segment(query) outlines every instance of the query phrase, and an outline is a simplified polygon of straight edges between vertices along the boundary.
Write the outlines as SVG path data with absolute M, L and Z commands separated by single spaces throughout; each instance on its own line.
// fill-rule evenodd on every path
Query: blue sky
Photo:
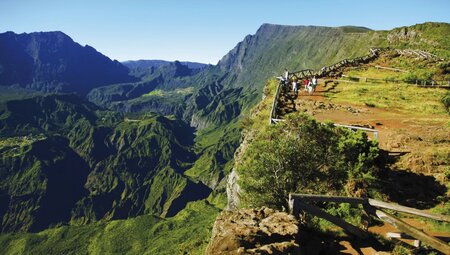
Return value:
M 87 44 L 113 59 L 121 60 L 154 59 L 195 61 L 214 64 L 248 34 L 254 34 L 261 24 L 268 23 L 291 25 L 309 25 L 332 26 L 355 25 L 381 30 L 431 21 L 450 23 L 450 0 L 388 0 L 367 1 L 361 0 L 336 0 L 332 1 L 318 0 L 313 1 L 295 0 L 282 1 L 252 0 L 131 0 L 53 0 L 0 0 L 0 32 L 13 31 L 17 33 L 40 31 L 62 31 L 70 36 L 77 42 L 83 45 Z

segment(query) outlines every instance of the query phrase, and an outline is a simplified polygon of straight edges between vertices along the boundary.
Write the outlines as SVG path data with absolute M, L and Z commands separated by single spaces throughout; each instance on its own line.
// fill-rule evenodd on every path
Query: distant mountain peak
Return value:
M 135 79 L 128 75 L 129 69 L 117 61 L 113 61 L 99 52 L 94 48 L 88 45 L 82 46 L 74 41 L 67 35 L 60 31 L 54 31 L 50 32 L 38 32 L 17 34 L 13 32 L 0 33 L 0 86 L 18 85 L 36 90 L 47 92 L 75 92 L 82 95 L 86 94 L 93 88 L 109 84 L 134 81 Z

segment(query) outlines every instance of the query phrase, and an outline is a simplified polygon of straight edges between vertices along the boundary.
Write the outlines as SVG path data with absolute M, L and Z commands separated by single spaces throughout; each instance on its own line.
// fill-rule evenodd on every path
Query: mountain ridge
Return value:
M 113 61 L 97 51 L 92 47 L 88 45 L 82 46 L 74 41 L 67 35 L 61 32 L 57 31 L 55 32 L 42 32 L 17 34 L 10 32 L 0 34 L 0 85 L 5 86 L 9 86 L 17 84 L 23 87 L 46 92 L 75 92 L 82 95 L 86 94 L 94 87 L 109 84 L 136 80 L 128 74 L 128 69 L 117 61 Z

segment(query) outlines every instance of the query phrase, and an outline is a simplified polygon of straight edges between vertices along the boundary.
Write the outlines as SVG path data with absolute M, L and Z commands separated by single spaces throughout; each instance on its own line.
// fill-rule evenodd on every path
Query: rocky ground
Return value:
M 286 213 L 263 207 L 259 209 L 241 209 L 234 211 L 223 211 L 216 220 L 213 229 L 211 241 L 207 249 L 206 254 L 211 255 L 263 254 L 280 254 L 278 255 L 298 254 L 299 250 L 298 237 L 299 230 L 297 221 L 293 216 Z

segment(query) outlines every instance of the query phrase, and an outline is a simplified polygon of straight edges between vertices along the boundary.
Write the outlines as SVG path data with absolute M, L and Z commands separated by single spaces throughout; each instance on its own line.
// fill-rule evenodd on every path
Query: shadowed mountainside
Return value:
M 133 121 L 122 121 L 117 114 L 98 110 L 96 106 L 73 95 L 50 95 L 15 101 L 10 101 L 0 105 L 1 152 L 2 156 L 0 163 L 0 195 L 3 209 L 1 213 L 2 221 L 1 227 L 3 232 L 18 231 L 38 231 L 53 225 L 63 223 L 87 223 L 103 219 L 126 218 L 148 213 L 164 216 L 173 216 L 186 205 L 188 201 L 203 199 L 209 195 L 210 189 L 204 185 L 192 182 L 181 173 L 196 160 L 196 156 L 192 149 L 194 136 L 191 129 L 182 122 L 155 115 L 149 115 Z
M 107 57 L 98 52 L 93 48 L 89 46 L 82 46 L 75 42 L 68 36 L 61 32 L 45 32 L 16 34 L 12 32 L 0 33 L 0 85 L 4 86 L 15 85 L 45 92 L 75 92 L 85 96 L 92 88 L 108 84 L 131 81 L 136 79 L 128 75 L 128 68 L 116 61 L 112 61 Z

